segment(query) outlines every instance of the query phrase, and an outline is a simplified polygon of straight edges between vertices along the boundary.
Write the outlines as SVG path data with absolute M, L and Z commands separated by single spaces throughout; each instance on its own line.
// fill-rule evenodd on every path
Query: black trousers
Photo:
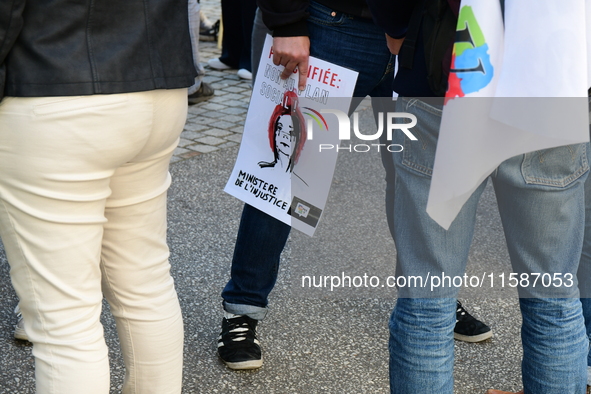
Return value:
M 234 68 L 241 69 L 243 68 L 252 71 L 251 62 L 251 38 L 256 8 L 256 0 L 221 0 L 223 27 L 222 50 L 220 61 Z

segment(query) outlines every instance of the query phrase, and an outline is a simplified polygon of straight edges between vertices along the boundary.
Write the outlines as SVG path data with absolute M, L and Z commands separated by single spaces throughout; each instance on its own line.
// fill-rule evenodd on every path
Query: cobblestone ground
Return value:
M 181 135 L 181 139 L 172 159 L 173 163 L 206 153 L 229 147 L 237 146 L 241 140 L 245 118 L 251 93 L 251 81 L 239 78 L 236 74 L 236 70 L 228 70 L 220 71 L 209 68 L 207 64 L 208 59 L 220 57 L 221 51 L 217 42 L 209 41 L 200 41 L 200 62 L 204 65 L 206 72 L 203 80 L 211 85 L 215 90 L 215 96 L 209 100 L 189 107 L 186 125 Z M 221 17 L 220 0 L 201 0 L 201 9 L 213 23 Z

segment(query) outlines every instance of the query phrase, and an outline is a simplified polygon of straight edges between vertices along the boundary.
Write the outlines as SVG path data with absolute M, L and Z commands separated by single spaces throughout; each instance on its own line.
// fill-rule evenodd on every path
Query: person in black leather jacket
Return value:
M 0 3 L 0 90 L 4 95 L 0 107 L 0 232 L 11 268 L 11 278 L 20 301 L 27 337 L 32 341 L 38 394 L 106 394 L 110 390 L 108 354 L 100 319 L 103 294 L 107 298 L 116 322 L 127 371 L 123 393 L 180 393 L 182 381 L 183 324 L 178 300 L 170 272 L 166 239 L 166 191 L 170 183 L 168 164 L 186 120 L 187 90 L 196 75 L 192 60 L 186 1 L 162 0 L 117 1 L 11 0 Z
M 115 0 L 104 1 L 99 4 L 89 1 L 81 1 L 75 7 L 69 1 L 29 0 L 11 0 L 15 8 L 19 6 L 24 9 L 21 13 L 15 12 L 7 22 L 11 25 L 24 19 L 24 25 L 16 37 L 8 37 L 8 42 L 4 42 L 2 52 L 9 50 L 5 60 L 6 70 L 6 83 L 5 92 L 7 96 L 29 97 L 123 93 L 161 89 L 185 88 L 195 73 L 191 58 L 191 44 L 187 26 L 188 14 L 186 2 L 167 0 L 122 2 Z

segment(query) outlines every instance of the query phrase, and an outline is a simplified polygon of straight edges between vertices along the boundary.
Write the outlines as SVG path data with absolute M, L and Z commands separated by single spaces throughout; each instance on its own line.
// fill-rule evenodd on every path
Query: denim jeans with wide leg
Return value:
M 383 31 L 370 20 L 356 17 L 339 12 L 312 1 L 309 8 L 310 15 L 308 22 L 311 55 L 359 72 L 354 94 L 357 99 L 352 103 L 352 111 L 367 94 L 373 98 L 392 97 L 391 87 L 393 72 L 393 59 L 387 49 Z M 261 320 L 267 312 L 268 296 L 276 281 L 280 256 L 289 235 L 291 227 L 246 204 L 243 210 L 232 262 L 231 278 L 222 292 L 225 311 L 237 314 L 246 314 L 255 319 Z M 387 180 L 393 184 L 393 166 L 390 155 L 382 158 L 387 172 Z M 258 12 L 253 35 L 265 28 Z M 374 110 L 385 111 L 384 105 L 385 100 L 375 100 Z M 253 38 L 254 43 L 260 40 Z
M 583 240 L 584 222 L 584 184 L 588 171 L 587 152 L 589 144 L 578 144 L 520 155 L 504 161 L 491 175 L 506 236 L 513 272 L 576 274 Z M 396 169 L 394 211 L 395 216 L 394 229 L 399 274 L 408 275 L 463 275 L 474 228 L 476 205 L 486 183 L 478 187 L 447 231 L 434 222 L 426 213 L 426 209 L 442 107 L 414 99 L 399 98 L 396 112 L 411 112 L 418 118 L 418 124 L 412 131 L 419 141 L 410 141 L 401 133 L 394 135 L 393 142 L 404 144 L 403 154 L 393 155 Z M 453 335 L 457 289 L 452 287 L 434 292 L 424 292 L 403 288 L 390 320 L 390 380 L 392 394 L 440 393 L 453 394 Z M 549 299 L 546 293 L 532 291 L 529 298 L 519 298 L 523 319 L 522 332 L 523 352 L 522 373 L 525 394 L 585 393 L 587 343 L 577 286 L 558 288 Z

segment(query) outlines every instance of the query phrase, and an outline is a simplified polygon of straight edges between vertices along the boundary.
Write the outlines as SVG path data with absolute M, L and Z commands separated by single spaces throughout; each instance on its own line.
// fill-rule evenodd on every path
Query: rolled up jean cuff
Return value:
M 224 311 L 238 315 L 246 315 L 253 319 L 258 320 L 263 320 L 266 315 L 268 311 L 268 307 L 260 307 L 251 305 L 243 304 L 234 304 L 223 301 Z

